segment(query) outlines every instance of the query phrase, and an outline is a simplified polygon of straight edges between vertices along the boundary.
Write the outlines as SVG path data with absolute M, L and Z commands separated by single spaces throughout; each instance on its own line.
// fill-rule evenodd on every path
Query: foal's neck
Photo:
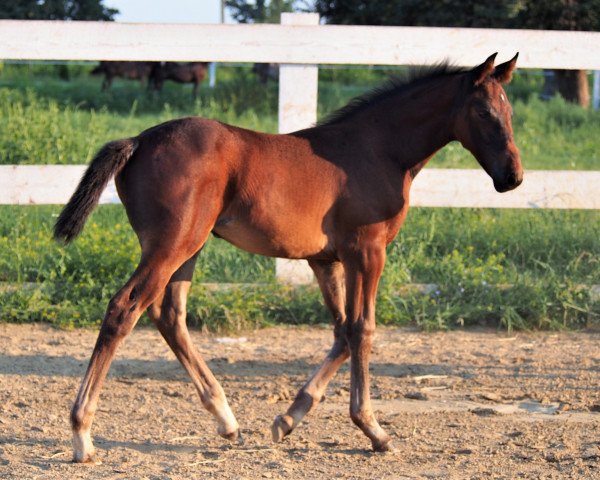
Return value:
M 370 129 L 377 129 L 377 134 L 382 140 L 380 153 L 401 166 L 404 170 L 419 169 L 440 149 L 454 139 L 454 111 L 461 88 L 461 76 L 457 74 L 438 78 L 404 91 L 384 102 L 362 112 L 366 125 L 371 125 Z

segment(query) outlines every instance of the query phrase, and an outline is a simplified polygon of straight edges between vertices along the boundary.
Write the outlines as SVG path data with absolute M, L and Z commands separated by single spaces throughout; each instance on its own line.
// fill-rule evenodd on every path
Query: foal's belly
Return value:
M 213 233 L 232 244 L 248 252 L 267 256 L 296 259 L 318 257 L 326 251 L 329 242 L 327 237 L 320 228 L 312 227 L 300 219 L 295 222 L 288 218 L 281 221 L 274 220 L 258 222 L 251 222 L 242 217 L 230 215 L 221 215 L 213 229 Z

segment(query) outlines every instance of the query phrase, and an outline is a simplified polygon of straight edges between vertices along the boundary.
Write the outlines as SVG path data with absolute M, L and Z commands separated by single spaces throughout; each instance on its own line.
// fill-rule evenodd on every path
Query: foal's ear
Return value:
M 486 61 L 480 65 L 474 68 L 471 72 L 473 80 L 475 86 L 477 86 L 484 82 L 492 73 L 494 70 L 494 62 L 497 52 L 486 59 Z
M 505 84 L 510 82 L 512 78 L 512 74 L 516 67 L 516 63 L 519 53 L 518 53 L 510 60 L 497 66 L 492 74 L 493 78 L 497 80 L 500 84 Z

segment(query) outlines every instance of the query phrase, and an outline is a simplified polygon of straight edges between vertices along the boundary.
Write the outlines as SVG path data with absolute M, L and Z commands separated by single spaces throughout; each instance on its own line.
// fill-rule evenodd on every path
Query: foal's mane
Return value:
M 464 68 L 451 65 L 446 61 L 430 67 L 411 67 L 406 74 L 399 76 L 392 76 L 380 86 L 376 87 L 371 90 L 352 99 L 348 104 L 329 114 L 323 119 L 318 122 L 316 126 L 322 126 L 336 124 L 378 103 L 398 94 L 407 92 L 433 80 L 465 72 L 469 70 Z

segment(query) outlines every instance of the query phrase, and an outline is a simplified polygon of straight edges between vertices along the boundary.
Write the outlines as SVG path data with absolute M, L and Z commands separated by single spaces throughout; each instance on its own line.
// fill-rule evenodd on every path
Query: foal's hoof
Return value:
M 373 441 L 372 443 L 373 451 L 378 453 L 393 452 L 395 451 L 393 444 L 389 438 L 381 442 L 377 442 Z
M 86 464 L 91 465 L 100 465 L 102 462 L 96 459 L 95 452 L 85 454 L 76 452 L 73 456 L 72 461 L 74 463 Z
M 288 435 L 292 431 L 293 427 L 293 422 L 292 418 L 287 415 L 278 415 L 275 419 L 273 423 L 271 428 L 272 438 L 273 442 L 278 443 L 282 441 L 284 437 Z
M 96 459 L 96 452 L 89 432 L 73 432 L 73 457 L 72 459 L 73 463 L 81 463 L 99 465 L 101 462 Z
M 223 432 L 219 431 L 219 435 L 224 438 L 232 442 L 236 442 L 242 445 L 244 441 L 239 428 L 231 432 Z

